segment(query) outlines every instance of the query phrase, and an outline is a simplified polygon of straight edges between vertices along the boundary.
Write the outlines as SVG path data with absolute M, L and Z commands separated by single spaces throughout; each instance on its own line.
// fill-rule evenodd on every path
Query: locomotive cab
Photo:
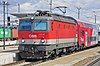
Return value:
M 29 22 L 28 20 L 21 20 L 19 24 L 19 39 L 22 39 L 24 41 L 24 39 L 30 40 L 29 39 L 32 40 L 32 39 L 40 39 L 43 40 L 43 39 L 46 39 L 46 37 L 47 35 L 46 35 L 49 30 L 49 22 L 45 20 L 34 20 L 33 22 L 31 19 Z M 32 42 L 30 43 L 28 42 L 28 44 L 40 44 L 36 42 Z M 21 42 L 21 44 L 27 44 L 27 42 Z M 42 42 L 44 42 L 42 41 Z M 20 44 L 20 43 L 19 44 Z
M 20 54 L 22 57 L 23 58 L 32 58 L 31 56 L 33 56 L 30 54 L 34 54 L 31 52 L 35 52 L 33 53 L 37 55 L 33 55 L 36 56 L 37 59 L 39 54 L 39 59 L 40 57 L 45 55 L 42 53 L 45 53 L 45 46 L 44 45 L 48 44 L 46 42 L 48 34 L 49 28 L 50 30 L 49 23 L 47 20 L 38 19 L 34 20 L 26 19 L 28 20 L 24 19 L 21 19 L 19 23 L 19 30 L 18 34 L 19 38 L 18 37 L 19 40 L 18 41 Z M 23 51 L 24 52 L 25 50 L 26 53 L 24 57 L 24 55 Z M 29 56 L 27 56 L 28 54 Z M 36 57 L 32 57 L 34 58 Z

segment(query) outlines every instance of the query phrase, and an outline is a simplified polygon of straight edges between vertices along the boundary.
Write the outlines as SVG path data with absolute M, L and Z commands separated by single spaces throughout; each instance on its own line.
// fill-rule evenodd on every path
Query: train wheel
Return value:
M 63 54 L 65 54 L 66 56 L 67 52 L 67 48 L 64 48 L 63 50 Z
M 52 60 L 56 58 L 57 54 L 56 55 L 56 50 L 53 50 L 50 55 L 47 59 L 48 60 Z
M 22 60 L 24 59 L 20 56 L 20 53 L 16 53 L 16 60 L 19 60 L 17 61 Z

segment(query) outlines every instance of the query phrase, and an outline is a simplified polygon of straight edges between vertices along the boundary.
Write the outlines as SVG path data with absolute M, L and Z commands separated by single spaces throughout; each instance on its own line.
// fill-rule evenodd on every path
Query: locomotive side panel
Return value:
M 49 32 L 49 39 L 47 40 L 52 40 L 51 43 L 52 41 L 55 42 L 55 44 L 66 43 L 64 44 L 69 43 L 73 43 L 71 42 L 76 43 L 77 41 L 76 32 L 77 34 L 76 26 L 77 28 L 76 24 L 65 23 L 63 22 L 51 21 L 51 30 Z M 53 41 L 53 40 L 54 40 L 55 41 Z

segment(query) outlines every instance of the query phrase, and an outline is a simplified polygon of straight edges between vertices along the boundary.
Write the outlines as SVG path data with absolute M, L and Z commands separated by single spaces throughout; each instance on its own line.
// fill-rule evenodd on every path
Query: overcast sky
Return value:
M 52 1 L 53 7 L 52 9 L 59 6 L 65 6 L 68 8 L 66 9 L 67 11 L 66 15 L 69 15 L 75 17 L 73 18 L 77 18 L 77 7 L 81 7 L 80 13 L 81 11 L 80 19 L 83 21 L 89 21 L 94 22 L 94 15 L 93 11 L 95 11 L 97 16 L 97 21 L 99 24 L 100 18 L 99 14 L 100 16 L 100 0 L 52 0 L 53 2 Z M 20 6 L 20 12 L 33 12 L 38 9 L 39 10 L 49 10 L 49 6 L 50 0 L 5 0 L 10 4 L 8 8 L 9 8 L 9 13 L 19 12 L 18 11 L 18 7 L 17 5 L 19 2 Z M 2 18 L 2 5 L 0 5 L 0 18 Z M 61 10 L 56 9 L 52 11 L 58 13 L 62 14 L 63 13 L 59 11 Z M 0 0 L 1 2 L 3 1 L 1 0 Z

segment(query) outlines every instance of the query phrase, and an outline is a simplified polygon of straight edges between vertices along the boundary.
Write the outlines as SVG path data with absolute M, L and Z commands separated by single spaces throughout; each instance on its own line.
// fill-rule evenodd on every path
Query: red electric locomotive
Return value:
M 89 46 L 87 47 L 94 45 L 92 44 L 97 44 L 98 38 L 97 39 L 98 34 L 95 32 L 97 31 L 95 26 L 97 25 L 86 23 L 84 23 L 76 20 L 72 17 L 60 15 L 58 14 L 54 14 L 48 13 L 45 11 L 40 11 L 36 14 L 28 14 L 24 16 L 27 16 L 20 19 L 19 20 L 18 38 L 18 42 L 17 42 L 19 45 L 19 53 L 22 59 L 23 58 L 40 59 L 46 58 L 53 57 L 57 55 L 62 55 L 60 54 L 65 53 L 76 50 L 81 49 L 84 47 Z M 15 15 L 20 17 L 24 15 L 21 14 L 21 16 L 14 14 Z

